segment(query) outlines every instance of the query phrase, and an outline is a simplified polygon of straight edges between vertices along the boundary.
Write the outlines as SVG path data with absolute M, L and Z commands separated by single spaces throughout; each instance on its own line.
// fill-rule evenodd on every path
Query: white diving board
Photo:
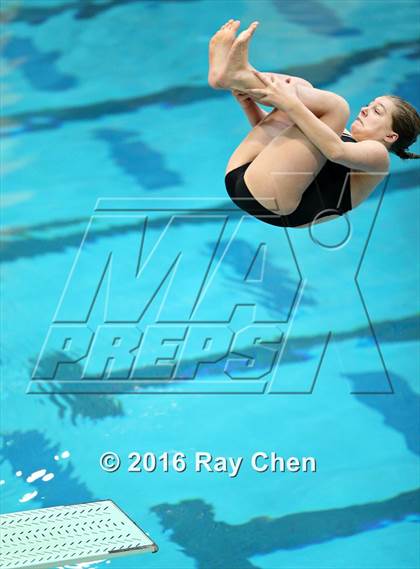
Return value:
M 78 562 L 87 562 L 157 551 L 159 547 L 111 500 L 66 506 L 53 507 L 0 515 L 0 569 L 47 569 Z

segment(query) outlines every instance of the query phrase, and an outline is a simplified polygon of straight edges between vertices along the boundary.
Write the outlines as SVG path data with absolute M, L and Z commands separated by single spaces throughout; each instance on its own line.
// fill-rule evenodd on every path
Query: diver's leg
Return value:
M 209 68 L 208 79 L 211 86 L 217 89 L 241 90 L 234 86 L 238 84 L 243 90 L 263 85 L 253 73 L 255 69 L 248 61 L 248 54 L 249 42 L 257 27 L 258 22 L 254 22 L 235 39 L 236 33 L 240 24 L 240 20 L 230 20 L 221 27 L 211 39 L 209 45 Z M 294 87 L 298 85 L 312 87 L 311 83 L 302 78 L 278 73 L 263 73 L 268 76 L 275 76 L 277 80 L 282 80 Z M 274 109 L 273 112 L 281 112 Z
M 214 66 L 213 79 L 218 88 L 237 89 L 241 91 L 263 85 L 253 72 L 254 68 L 248 62 L 248 50 L 249 42 L 258 25 L 255 21 L 235 39 L 231 43 L 227 57 L 226 65 L 222 68 L 222 59 L 219 59 L 218 67 Z M 227 168 L 227 172 L 245 163 L 253 161 L 261 151 L 292 124 L 287 114 L 282 111 L 275 109 L 256 125 L 234 152 L 229 161 Z M 322 118 L 328 123 L 330 114 L 343 108 L 343 99 L 333 93 L 313 88 L 311 84 L 302 78 L 279 74 L 275 74 L 280 79 L 291 85 L 300 99 L 317 117 Z M 226 47 L 222 56 L 226 58 Z M 231 39 L 233 30 L 229 31 Z M 228 28 L 232 28 L 232 24 L 228 24 Z M 342 128 L 346 127 L 344 122 Z
M 254 113 L 247 112 L 247 107 L 240 102 L 253 127 L 268 115 L 276 113 L 277 120 L 289 123 L 290 120 L 286 112 L 273 108 L 271 112 L 264 111 L 253 101 L 249 97 L 246 92 L 237 91 L 233 89 L 232 92 L 239 102 L 240 94 L 248 99 L 253 107 L 258 109 L 258 111 Z M 311 83 L 304 79 L 288 75 L 268 72 L 261 73 L 268 78 L 275 77 L 277 81 L 283 81 L 288 84 L 294 86 L 296 91 L 296 85 L 302 85 L 311 88 L 313 87 Z M 258 117 L 257 120 L 251 120 L 255 117 Z
M 229 20 L 214 34 L 209 43 L 209 63 L 208 80 L 209 84 L 215 88 L 217 88 L 218 78 L 225 66 L 230 49 L 235 39 L 236 33 L 240 24 L 240 20 Z
M 252 162 L 259 154 L 276 136 L 280 135 L 282 131 L 294 124 L 286 115 L 282 116 L 278 113 L 268 115 L 253 128 L 233 152 L 227 164 L 226 173 L 246 163 Z
M 209 72 L 208 77 L 210 86 L 217 89 L 230 89 L 235 87 L 229 87 L 228 83 L 232 80 L 232 75 L 237 75 L 245 72 L 245 76 L 248 77 L 248 72 L 252 72 L 252 67 L 248 61 L 248 50 L 249 42 L 258 25 L 258 22 L 254 22 L 236 38 L 235 37 L 240 24 L 239 20 L 226 23 L 211 39 L 209 45 Z M 263 85 L 256 77 L 253 86 Z M 226 67 L 230 67 L 228 72 Z
M 246 163 L 251 162 L 277 137 L 282 134 L 285 128 L 290 127 L 293 123 L 284 112 L 275 110 L 264 118 L 258 125 L 254 127 L 233 153 L 227 165 L 226 173 Z M 303 85 L 297 85 L 296 89 L 299 97 L 306 106 L 319 118 L 331 126 L 340 136 L 348 118 L 348 106 L 343 98 L 331 92 L 321 90 Z M 346 117 L 343 123 L 343 117 Z
M 260 151 L 246 171 L 244 180 L 247 186 L 254 197 L 268 209 L 286 215 L 293 212 L 299 204 L 303 193 L 325 163 L 327 159 L 319 150 L 302 132 L 296 125 L 292 125 L 285 129 Z M 342 133 L 349 116 L 348 104 L 338 98 L 333 107 L 327 110 L 319 118 L 338 134 Z
M 249 42 L 256 28 L 256 21 L 235 40 L 235 36 L 239 26 L 239 21 L 230 20 L 214 35 L 210 42 L 209 49 L 209 84 L 216 88 L 228 88 L 228 82 L 231 78 L 234 82 L 240 77 L 242 87 L 249 88 L 256 85 L 261 84 L 254 74 L 253 68 L 248 61 L 248 48 Z M 292 124 L 286 113 L 274 108 L 248 135 L 236 150 L 229 161 L 228 170 L 253 160 L 264 147 L 285 128 Z M 266 75 L 275 75 L 278 80 L 283 80 L 296 88 L 298 84 L 309 88 L 313 86 L 304 79 L 287 75 L 269 73 Z M 232 57 L 228 57 L 234 42 L 235 46 Z M 227 64 L 234 67 L 226 72 Z
M 239 79 L 236 75 L 239 73 L 245 83 L 241 83 L 242 87 L 250 88 L 260 86 L 261 82 L 248 72 L 256 69 L 249 63 L 248 54 L 250 41 L 258 25 L 258 22 L 254 22 L 236 38 L 236 34 L 239 28 L 240 21 L 231 19 L 220 28 L 212 37 L 209 43 L 209 65 L 208 80 L 210 85 L 217 89 L 227 89 L 231 90 L 237 88 L 230 84 L 234 81 L 237 83 Z M 284 74 L 274 73 L 264 73 L 269 76 L 274 75 L 278 79 L 282 79 L 291 85 L 299 84 L 311 87 L 311 83 L 303 78 Z
M 217 89 L 241 90 L 262 86 L 261 81 L 252 73 L 255 69 L 249 62 L 248 54 L 250 41 L 258 26 L 258 22 L 253 22 L 247 29 L 243 31 L 235 38 L 240 22 L 236 21 L 230 20 L 211 38 L 209 45 L 209 72 L 208 77 L 210 85 Z M 307 81 L 301 78 L 277 73 L 271 73 L 268 75 L 275 75 L 278 79 L 282 79 L 292 85 L 300 84 L 308 87 L 312 85 Z

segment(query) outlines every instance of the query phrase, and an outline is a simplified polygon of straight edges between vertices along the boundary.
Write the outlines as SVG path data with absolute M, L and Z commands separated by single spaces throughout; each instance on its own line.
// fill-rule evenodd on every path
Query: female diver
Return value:
M 415 108 L 400 97 L 389 95 L 380 96 L 361 109 L 349 132 L 345 128 L 349 115 L 349 106 L 345 99 L 335 93 L 314 88 L 307 80 L 279 74 L 258 72 L 248 63 L 248 44 L 259 23 L 255 22 L 236 37 L 240 21 L 229 20 L 211 39 L 209 47 L 209 83 L 213 88 L 231 90 L 243 107 L 253 128 L 233 153 L 227 165 L 225 181 L 228 194 L 240 208 L 269 224 L 285 227 L 303 227 L 335 218 L 358 206 L 388 174 L 390 162 L 388 152 L 392 152 L 404 159 L 420 157 L 405 150 L 415 142 L 420 130 L 420 117 Z M 256 102 L 275 108 L 269 114 L 263 111 Z

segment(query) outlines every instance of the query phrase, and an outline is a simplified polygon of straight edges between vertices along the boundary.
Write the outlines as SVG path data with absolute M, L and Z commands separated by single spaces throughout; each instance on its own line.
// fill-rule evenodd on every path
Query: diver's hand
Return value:
M 255 104 L 254 100 L 248 95 L 245 93 L 241 91 L 235 90 L 237 89 L 232 89 L 232 94 L 236 99 L 242 107 L 247 107 Z
M 253 70 L 254 73 L 266 87 L 255 89 L 248 89 L 244 92 L 255 101 L 264 105 L 271 106 L 283 111 L 288 112 L 294 108 L 300 101 L 296 94 L 295 87 L 289 84 L 279 80 L 273 75 L 268 77 L 260 72 Z

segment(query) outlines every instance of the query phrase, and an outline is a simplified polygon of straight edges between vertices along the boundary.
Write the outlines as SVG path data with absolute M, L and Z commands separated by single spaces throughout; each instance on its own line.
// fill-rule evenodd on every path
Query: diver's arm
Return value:
M 384 145 L 377 141 L 370 140 L 354 143 L 343 142 L 340 136 L 326 123 L 327 115 L 341 115 L 344 124 L 349 118 L 349 106 L 345 99 L 334 93 L 300 85 L 292 86 L 288 85 L 283 81 L 278 81 L 275 76 L 267 77 L 258 72 L 253 71 L 264 85 L 264 88 L 256 89 L 247 89 L 246 93 L 259 103 L 272 106 L 285 112 L 289 118 L 307 137 L 320 151 L 327 159 L 347 166 L 352 169 L 370 172 L 387 172 L 389 165 L 389 159 L 388 152 Z
M 247 93 L 261 103 L 273 106 L 285 112 L 291 120 L 321 152 L 329 160 L 346 166 L 352 169 L 368 172 L 387 172 L 389 168 L 389 160 L 388 151 L 382 143 L 374 140 L 367 140 L 355 143 L 343 142 L 338 134 L 326 123 L 328 115 L 340 116 L 344 124 L 350 115 L 348 103 L 340 96 L 330 92 L 298 85 L 293 88 L 282 82 L 277 81 L 275 77 L 266 78 L 262 74 L 254 72 L 266 86 L 261 89 L 248 89 Z
M 346 166 L 352 169 L 368 172 L 387 172 L 389 168 L 389 159 L 388 152 L 384 145 L 377 141 L 373 140 L 369 140 L 353 143 L 343 142 L 340 137 L 325 123 L 314 115 L 304 104 L 304 103 L 297 98 L 289 108 L 287 112 L 290 118 L 307 137 L 329 160 Z M 344 100 L 343 112 L 347 111 L 344 105 L 348 106 L 344 99 L 338 98 L 337 101 L 338 107 Z M 339 108 L 336 112 L 341 112 Z
M 261 109 L 251 98 L 244 94 L 236 90 L 232 90 L 232 94 L 241 106 L 247 117 L 251 125 L 254 126 L 260 122 L 268 113 Z

